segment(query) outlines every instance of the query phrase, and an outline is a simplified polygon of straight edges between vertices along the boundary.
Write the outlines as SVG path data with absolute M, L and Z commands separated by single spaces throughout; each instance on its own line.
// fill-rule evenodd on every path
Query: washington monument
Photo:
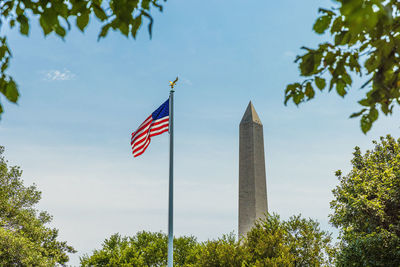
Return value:
M 243 237 L 253 227 L 256 220 L 265 216 L 268 210 L 267 202 L 266 183 L 266 177 L 264 151 L 263 130 L 263 126 L 251 102 L 251 100 L 246 110 L 240 123 L 239 140 L 239 232 L 239 238 Z

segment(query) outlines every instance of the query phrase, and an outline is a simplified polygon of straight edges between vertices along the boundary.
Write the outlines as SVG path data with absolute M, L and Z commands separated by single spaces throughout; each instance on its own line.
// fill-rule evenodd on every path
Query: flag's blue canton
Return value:
M 152 116 L 153 120 L 157 120 L 167 116 L 169 116 L 169 99 L 163 103 L 159 108 L 152 113 Z

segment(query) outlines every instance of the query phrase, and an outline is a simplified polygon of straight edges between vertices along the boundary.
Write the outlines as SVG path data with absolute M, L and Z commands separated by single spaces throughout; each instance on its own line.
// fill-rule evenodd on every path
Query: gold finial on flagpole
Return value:
M 178 77 L 176 77 L 176 79 L 172 82 L 173 81 L 169 81 L 171 89 L 172 91 L 174 88 L 174 87 L 176 84 L 178 80 Z

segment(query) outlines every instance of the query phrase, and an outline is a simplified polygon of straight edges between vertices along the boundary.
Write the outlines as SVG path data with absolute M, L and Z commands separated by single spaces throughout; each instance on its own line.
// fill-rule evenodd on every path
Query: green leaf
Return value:
M 342 73 L 342 79 L 346 84 L 350 85 L 352 84 L 352 80 L 349 74 L 345 71 L 346 72 Z
M 92 4 L 93 11 L 97 18 L 98 18 L 102 21 L 106 20 L 107 18 L 107 16 L 103 9 L 98 5 L 96 4 Z
M 9 61 L 9 57 L 6 57 L 6 58 L 2 65 L 1 66 L 1 73 L 4 73 L 5 71 L 8 67 Z
M 326 82 L 324 78 L 316 77 L 315 78 L 315 83 L 317 87 L 321 90 L 323 90 L 326 86 Z
M 323 8 L 319 8 L 318 11 L 318 12 L 327 14 L 332 16 L 336 15 L 335 12 L 334 12 L 331 10 Z
M 77 17 L 77 18 L 76 22 L 79 29 L 83 32 L 85 28 L 88 24 L 89 20 L 89 13 L 84 13 Z
M 320 70 L 318 69 L 321 64 L 322 57 L 322 53 L 320 51 L 316 50 L 310 50 L 308 53 L 301 56 L 301 61 L 299 65 L 300 70 L 302 76 L 310 76 L 319 72 Z
M 29 24 L 27 23 L 21 23 L 20 26 L 20 33 L 24 35 L 28 35 L 29 33 Z
M 286 107 L 288 100 L 289 102 L 290 98 L 292 98 L 292 95 L 288 94 L 290 95 L 286 95 L 284 100 L 284 104 Z
M 1 46 L 0 47 L 0 60 L 4 57 L 7 51 L 7 46 L 3 45 Z
M 296 84 L 291 84 L 287 85 L 285 92 L 285 97 L 284 104 L 287 105 L 288 100 L 291 98 L 296 90 Z
M 41 27 L 42 28 L 45 35 L 48 35 L 52 30 L 50 25 L 48 25 L 48 24 L 43 15 L 42 15 L 39 20 Z
M 66 33 L 66 31 L 62 26 L 58 25 L 55 29 L 56 34 L 62 37 L 65 37 Z
M 358 62 L 358 53 L 356 53 L 351 55 L 350 54 L 349 61 L 349 66 L 352 71 L 355 70 L 356 72 L 360 72 L 360 64 Z
M 98 37 L 98 40 L 100 40 L 100 38 L 104 38 L 107 35 L 109 28 L 110 30 L 111 24 L 107 24 L 103 26 Z
M 387 42 L 383 40 L 382 39 L 382 44 L 378 46 L 379 51 L 380 50 L 384 52 L 383 53 L 384 57 L 388 57 L 389 55 L 393 50 L 394 46 L 394 42 L 391 41 Z
M 15 20 L 13 19 L 12 18 L 9 22 L 10 28 L 12 29 L 15 25 Z
M 328 66 L 333 64 L 335 62 L 336 56 L 334 53 L 330 52 L 328 52 L 325 57 L 324 60 L 324 64 Z
M 336 46 L 343 45 L 349 40 L 350 37 L 351 39 L 351 34 L 347 31 L 343 31 L 335 35 L 334 41 Z
M 14 103 L 16 103 L 18 99 L 19 95 L 16 83 L 12 80 L 10 80 L 7 84 L 5 96 L 8 100 Z
M 378 110 L 374 107 L 370 109 L 369 113 L 368 117 L 369 116 L 371 123 L 372 123 L 377 120 L 377 119 L 379 115 L 379 114 Z
M 23 14 L 24 12 L 24 10 L 19 6 L 21 5 L 17 5 L 17 7 L 15 11 L 16 11 L 16 13 L 18 16 Z
M 359 116 L 363 114 L 367 109 L 365 108 L 360 111 L 352 114 L 351 114 L 349 118 L 354 118 Z
M 323 34 L 328 28 L 331 22 L 332 18 L 332 16 L 330 15 L 325 15 L 320 17 L 316 20 L 316 21 L 313 27 L 313 29 L 316 33 L 321 34 Z
M 29 33 L 29 22 L 27 17 L 23 15 L 19 15 L 21 16 L 18 16 L 17 20 L 20 24 L 20 33 L 23 35 L 28 35 Z
M 142 0 L 141 3 L 141 5 L 142 9 L 147 10 L 151 9 L 150 8 L 150 2 L 152 1 L 148 0 Z
M 58 24 L 58 14 L 55 9 L 49 8 L 48 9 L 44 9 L 46 10 L 42 13 L 41 18 L 43 18 L 45 21 L 47 25 L 50 29 L 53 29 L 53 26 L 57 24 Z
M 313 69 L 314 69 L 314 58 L 312 54 L 310 53 L 307 54 L 302 57 L 302 58 L 299 66 L 301 71 L 301 75 L 303 76 L 307 76 L 311 74 Z
M 345 89 L 346 84 L 341 80 L 338 80 L 336 84 L 336 90 L 338 94 L 342 97 L 344 97 L 346 94 L 347 93 Z
M 293 102 L 297 105 L 298 105 L 303 101 L 304 97 L 304 93 L 300 91 L 301 92 L 297 92 L 293 95 L 292 99 L 293 97 Z
M 122 22 L 119 25 L 119 29 L 121 33 L 127 37 L 128 37 L 129 33 L 129 27 L 126 23 Z
M 63 1 L 52 1 L 52 4 L 55 10 L 58 14 L 60 16 L 66 19 L 68 16 L 69 10 L 65 0 L 63 4 Z
M 368 71 L 370 73 L 376 70 L 381 62 L 381 58 L 377 53 L 373 53 L 365 62 L 364 65 L 365 67 Z
M 360 124 L 362 132 L 365 134 L 371 129 L 372 125 L 372 123 L 368 115 L 363 115 L 360 121 Z
M 357 102 L 359 103 L 359 104 L 363 106 L 369 107 L 370 105 L 370 103 L 368 99 L 363 99 Z
M 133 37 L 133 38 L 137 38 L 136 37 L 138 30 L 140 27 L 142 23 L 142 18 L 140 15 L 136 17 L 133 21 L 131 32 L 131 33 Z
M 388 115 L 390 110 L 389 109 L 389 105 L 385 103 L 381 103 L 381 108 L 382 112 L 386 115 Z
M 333 21 L 330 32 L 332 33 L 330 34 L 333 34 L 342 30 L 343 26 L 343 22 L 341 17 L 340 16 L 338 17 Z
M 308 100 L 312 99 L 314 97 L 315 93 L 315 92 L 311 84 L 311 82 L 309 82 L 306 84 L 305 95 L 307 96 Z

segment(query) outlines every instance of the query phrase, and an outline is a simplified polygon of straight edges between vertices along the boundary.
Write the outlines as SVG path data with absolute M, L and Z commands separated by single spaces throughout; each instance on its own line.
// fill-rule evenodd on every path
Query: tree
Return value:
M 316 89 L 322 91 L 335 89 L 338 95 L 344 97 L 350 89 L 353 81 L 350 74 L 364 75 L 364 83 L 361 88 L 368 89 L 363 99 L 357 102 L 363 107 L 360 111 L 354 113 L 349 117 L 353 118 L 361 116 L 360 123 L 362 132 L 367 133 L 379 116 L 378 108 L 386 115 L 391 114 L 395 105 L 400 103 L 400 69 L 398 65 L 400 58 L 400 3 L 396 0 L 336 0 L 337 7 L 329 9 L 320 8 L 319 12 L 323 14 L 317 19 L 313 27 L 314 32 L 318 34 L 329 32 L 332 40 L 318 45 L 316 49 L 301 47 L 307 52 L 297 57 L 295 61 L 299 67 L 301 76 L 306 77 L 303 81 L 290 84 L 286 87 L 285 96 L 285 105 L 291 99 L 296 105 L 314 98 Z
M 151 7 L 155 7 L 160 11 L 164 10 L 159 0 L 66 0 L 4 0 L 0 2 L 0 26 L 5 27 L 7 23 L 11 28 L 17 27 L 21 35 L 28 36 L 32 19 L 38 20 L 45 36 L 53 33 L 63 39 L 71 28 L 71 20 L 75 20 L 76 26 L 83 32 L 87 26 L 91 18 L 96 18 L 101 21 L 102 25 L 98 37 L 100 39 L 106 36 L 110 29 L 117 31 L 126 36 L 136 38 L 137 33 L 144 19 L 149 20 L 148 29 L 151 38 L 152 31 L 153 19 L 150 13 Z M 0 38 L 0 94 L 13 103 L 17 103 L 19 97 L 18 86 L 12 77 L 6 73 L 12 54 L 7 42 L 7 37 L 3 35 Z M 3 112 L 3 108 L 0 102 L 0 117 Z
M 225 235 L 218 239 L 198 243 L 194 237 L 180 237 L 174 239 L 174 266 L 197 267 L 221 267 L 230 266 L 235 267 L 254 266 L 329 266 L 332 261 L 333 249 L 330 244 L 331 240 L 330 234 L 320 230 L 318 223 L 310 219 L 303 219 L 299 216 L 293 216 L 287 221 L 281 221 L 278 215 L 269 215 L 263 220 L 258 221 L 255 226 L 247 235 L 245 239 L 238 241 L 233 233 Z M 167 236 L 162 233 L 143 232 L 138 233 L 133 237 L 121 237 L 118 233 L 105 240 L 100 250 L 95 250 L 91 256 L 86 255 L 81 258 L 81 266 L 165 266 L 167 262 Z
M 359 147 L 355 148 L 352 161 L 353 169 L 345 176 L 340 170 L 335 173 L 339 180 L 339 184 L 333 191 L 335 199 L 331 203 L 334 213 L 330 215 L 332 224 L 340 229 L 340 251 L 337 258 L 338 266 L 400 266 L 400 147 L 400 140 L 396 140 L 389 135 L 385 138 L 381 137 L 380 143 L 374 141 L 375 148 L 362 155 Z
M 200 244 L 197 248 L 197 251 L 192 252 L 194 253 L 196 259 L 195 262 L 192 266 L 205 267 L 219 267 L 230 266 L 234 267 L 249 266 L 244 264 L 246 263 L 248 258 L 248 252 L 245 247 L 240 245 L 233 233 L 228 235 L 224 235 L 220 238 L 216 240 L 209 240 Z
M 3 155 L 4 151 L 4 147 L 0 146 L 0 266 L 53 266 L 57 264 L 65 264 L 69 259 L 67 253 L 75 253 L 74 249 L 70 246 L 63 242 L 57 240 L 58 230 L 46 227 L 46 224 L 50 222 L 52 218 L 47 212 L 39 212 L 33 207 L 41 199 L 41 193 L 37 190 L 35 185 L 25 187 L 21 178 L 22 172 L 18 166 L 9 166 Z
M 244 243 L 250 258 L 248 261 L 251 266 L 330 266 L 333 261 L 334 249 L 331 244 L 331 236 L 327 232 L 319 230 L 319 223 L 311 219 L 303 219 L 300 215 L 291 217 L 286 221 L 281 221 L 278 215 L 273 214 L 256 223 L 255 227 L 248 233 Z
M 174 266 L 199 267 L 219 267 L 230 266 L 234 267 L 249 266 L 329 266 L 332 262 L 333 249 L 330 243 L 331 239 L 330 234 L 320 230 L 317 222 L 310 219 L 303 219 L 299 216 L 293 216 L 287 221 L 281 221 L 278 215 L 269 215 L 263 220 L 258 221 L 255 226 L 247 235 L 245 239 L 238 241 L 233 233 L 225 235 L 218 239 L 198 243 L 194 237 L 185 237 L 174 238 Z M 133 237 L 121 237 L 118 233 L 105 240 L 100 250 L 95 250 L 91 256 L 86 255 L 81 258 L 81 266 L 165 266 L 167 262 L 167 236 L 162 233 L 143 232 L 138 233 Z
M 228 266 L 238 267 L 245 266 L 330 266 L 333 262 L 334 249 L 331 244 L 331 236 L 327 232 L 319 230 L 319 223 L 311 219 L 305 219 L 300 216 L 293 216 L 286 221 L 282 221 L 277 214 L 267 214 L 265 218 L 258 221 L 242 240 L 236 242 L 234 234 L 226 235 L 219 239 L 204 242 L 197 247 L 198 251 L 194 253 L 197 259 L 193 266 L 219 267 Z
M 167 235 L 160 232 L 155 233 L 143 231 L 132 237 L 122 237 L 118 234 L 114 234 L 110 238 L 105 240 L 100 250 L 95 250 L 91 256 L 87 255 L 81 258 L 81 266 L 165 266 L 167 263 Z M 243 253 L 244 249 L 240 247 L 233 234 L 225 235 L 220 239 L 198 243 L 194 237 L 184 237 L 174 238 L 174 266 L 198 266 L 204 267 L 208 266 L 212 267 L 223 266 L 240 266 L 243 261 Z
M 160 232 L 154 233 L 143 231 L 132 237 L 122 237 L 118 234 L 114 234 L 110 238 L 105 240 L 100 250 L 95 250 L 91 256 L 87 255 L 81 258 L 81 266 L 162 266 L 166 266 L 167 262 L 167 241 L 168 237 L 164 234 Z M 187 266 L 193 262 L 193 258 L 191 253 L 197 245 L 196 239 L 193 237 L 180 237 L 178 238 L 174 238 L 174 260 L 175 266 Z

